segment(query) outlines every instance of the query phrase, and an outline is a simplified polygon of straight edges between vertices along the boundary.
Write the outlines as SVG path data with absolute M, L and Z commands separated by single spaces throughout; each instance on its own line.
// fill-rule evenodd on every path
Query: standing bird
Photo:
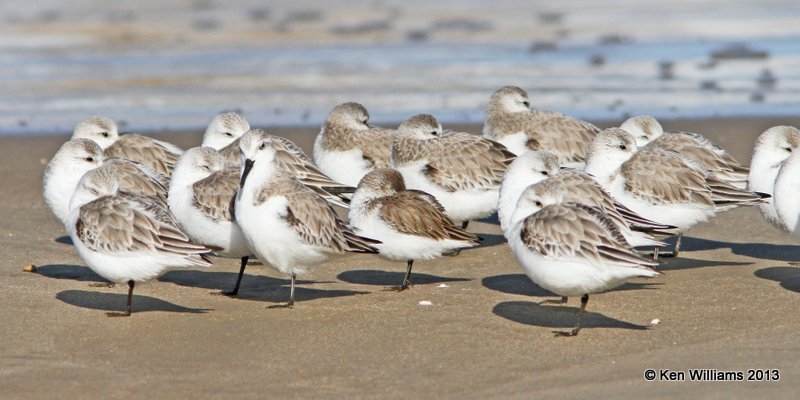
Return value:
M 351 186 L 356 186 L 364 175 L 376 168 L 385 168 L 389 166 L 391 155 L 391 140 L 392 130 L 369 126 L 369 114 L 363 105 L 353 102 L 347 102 L 334 107 L 324 122 L 314 144 L 313 153 L 314 161 L 323 172 L 335 180 Z
M 483 137 L 494 140 L 504 145 L 517 156 L 529 151 L 536 150 L 549 151 L 557 156 L 561 165 L 574 168 L 582 168 L 588 146 L 600 129 L 593 124 L 550 111 L 531 109 L 528 95 L 523 89 L 513 86 L 504 86 L 496 91 L 491 97 L 487 107 L 483 131 Z
M 508 240 L 508 233 L 510 229 L 510 220 L 522 192 L 529 186 L 555 175 L 560 171 L 560 167 L 557 156 L 549 152 L 543 151 L 530 151 L 516 157 L 504 173 L 499 191 L 497 214 L 504 235 Z
M 665 132 L 656 119 L 648 115 L 642 115 L 630 118 L 619 127 L 634 136 L 638 147 L 647 146 L 673 150 L 703 166 L 719 178 L 740 189 L 746 189 L 749 169 L 737 161 L 720 146 L 700 134 L 687 132 Z
M 776 179 L 785 160 L 797 152 L 800 147 L 800 130 L 791 126 L 776 126 L 768 129 L 760 135 L 756 141 L 751 161 L 751 165 L 748 180 L 748 190 L 769 194 L 773 194 Z M 774 201 L 770 203 L 759 204 L 760 210 L 768 222 L 777 227 L 783 229 L 783 224 L 778 216 Z
M 47 205 L 62 224 L 66 224 L 69 216 L 69 203 L 78 183 L 85 173 L 98 168 L 108 171 L 114 175 L 117 180 L 121 190 L 135 194 L 152 197 L 166 203 L 167 189 L 166 178 L 142 165 L 128 160 L 117 158 L 111 158 L 104 161 L 102 151 L 94 141 L 87 139 L 73 139 L 64 143 L 48 163 L 44 171 L 43 184 L 43 192 Z
M 515 156 L 499 143 L 466 133 L 443 132 L 441 126 L 432 115 L 422 114 L 410 118 L 401 124 L 392 139 L 392 166 L 401 173 L 408 188 L 423 191 L 434 196 L 444 208 L 448 217 L 465 230 L 469 220 L 486 217 L 496 211 L 502 175 Z
M 568 332 L 556 332 L 556 336 L 574 336 L 578 334 L 590 294 L 599 293 L 618 287 L 631 278 L 654 277 L 660 274 L 653 269 L 658 263 L 640 257 L 627 243 L 615 224 L 597 208 L 571 203 L 561 203 L 556 194 L 545 190 L 537 192 L 537 185 L 527 189 L 522 195 L 511 219 L 512 227 L 509 242 L 512 252 L 528 277 L 541 287 L 561 296 L 561 300 L 551 300 L 544 303 L 564 304 L 570 296 L 581 296 L 581 306 L 576 327 Z
M 250 248 L 260 260 L 265 261 L 283 273 L 291 276 L 291 288 L 289 301 L 284 307 L 292 307 L 294 303 L 295 276 L 324 261 L 329 255 L 347 252 L 376 253 L 374 246 L 379 242 L 355 235 L 344 223 L 337 219 L 335 212 L 323 197 L 277 165 L 279 153 L 272 138 L 257 131 L 250 131 L 241 138 L 240 145 L 244 161 L 241 172 L 240 185 L 235 204 L 235 218 Z
M 216 115 L 209 124 L 204 134 L 201 146 L 210 147 L 219 151 L 234 142 L 250 129 L 250 124 L 244 117 L 237 113 L 233 112 L 228 112 Z M 235 148 L 238 157 L 238 142 Z
M 72 139 L 83 138 L 94 140 L 102 149 L 106 158 L 117 157 L 140 163 L 165 176 L 169 177 L 176 161 L 183 151 L 179 148 L 169 143 L 133 133 L 119 135 L 116 123 L 107 118 L 100 116 L 92 116 L 79 123 L 74 130 Z
M 678 255 L 682 232 L 697 223 L 705 221 L 719 212 L 735 207 L 761 204 L 769 195 L 739 189 L 718 178 L 704 167 L 672 150 L 646 146 L 638 151 L 634 137 L 621 128 L 609 128 L 597 135 L 590 148 L 587 158 L 586 172 L 594 176 L 601 185 L 618 201 L 645 218 L 662 224 L 676 226 L 679 232 L 674 254 Z
M 207 267 L 212 264 L 205 256 L 211 249 L 191 242 L 181 230 L 164 204 L 147 196 L 141 196 L 119 191 L 119 184 L 115 176 L 107 170 L 97 169 L 84 174 L 70 202 L 70 212 L 67 227 L 78 254 L 94 272 L 114 283 L 128 283 L 127 311 L 120 313 L 107 313 L 108 316 L 130 316 L 134 285 L 159 276 L 171 268 L 199 266 Z
M 215 254 L 224 257 L 239 258 L 241 262 L 238 276 L 233 290 L 219 292 L 224 295 L 237 296 L 248 260 L 252 253 L 238 226 L 233 219 L 233 205 L 239 185 L 240 171 L 235 168 L 225 168 L 225 160 L 217 151 L 209 147 L 198 147 L 187 150 L 179 159 L 173 172 L 168 201 L 169 207 L 181 228 L 193 241 L 215 249 Z
M 414 260 L 426 260 L 439 257 L 446 253 L 478 245 L 478 238 L 474 235 L 456 227 L 445 214 L 443 208 L 434 197 L 424 192 L 406 189 L 402 175 L 395 170 L 387 168 L 377 168 L 363 177 L 353 196 L 349 211 L 350 224 L 356 234 L 378 240 L 383 243 L 373 245 L 378 249 L 380 255 L 392 260 L 407 260 L 407 271 L 401 285 L 396 288 L 399 292 L 409 288 L 411 284 L 411 272 Z

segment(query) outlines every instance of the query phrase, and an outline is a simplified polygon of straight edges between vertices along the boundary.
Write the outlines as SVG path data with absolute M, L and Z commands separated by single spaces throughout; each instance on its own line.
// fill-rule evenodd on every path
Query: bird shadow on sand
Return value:
M 277 303 L 285 302 L 289 299 L 291 279 L 276 278 L 260 275 L 249 275 L 245 272 L 238 295 L 230 297 L 236 299 L 262 301 Z M 210 289 L 214 292 L 232 290 L 235 284 L 238 273 L 222 272 L 212 272 L 188 270 L 173 270 L 160 277 L 159 281 L 172 283 L 182 286 Z M 342 290 L 328 290 L 303 287 L 321 283 L 331 283 L 326 281 L 295 280 L 295 300 L 299 302 L 318 299 L 356 295 L 369 293 L 364 291 Z
M 366 285 L 389 286 L 401 284 L 406 272 L 391 272 L 379 270 L 353 270 L 340 273 L 337 277 L 340 280 L 348 283 Z M 413 284 L 428 284 L 450 282 L 468 281 L 471 279 L 463 278 L 457 278 L 443 277 L 421 273 L 412 272 L 411 279 Z M 405 269 L 405 265 L 403 265 L 402 269 Z
M 681 257 L 679 253 L 679 257 L 663 257 L 659 258 L 659 264 L 656 268 L 656 270 L 661 272 L 708 267 L 725 266 L 735 266 L 752 265 L 755 263 L 749 262 L 720 261 L 699 259 Z
M 681 251 L 690 251 L 711 250 L 723 248 L 729 248 L 733 254 L 742 255 L 754 258 L 775 260 L 780 261 L 800 261 L 800 246 L 763 243 L 742 243 L 724 242 L 712 240 L 690 237 L 684 237 L 681 247 Z
M 65 303 L 79 307 L 97 310 L 110 311 L 124 311 L 127 299 L 127 294 L 123 294 L 77 290 L 66 290 L 56 294 L 56 298 Z M 138 295 L 134 293 L 132 301 L 132 313 L 155 311 L 198 314 L 203 313 L 207 313 L 211 309 L 198 309 L 181 306 L 156 298 L 148 296 Z
M 510 294 L 540 297 L 551 297 L 558 298 L 559 296 L 542 288 L 534 283 L 525 274 L 505 274 L 486 277 L 482 279 L 482 285 L 488 289 Z M 647 283 L 629 282 L 613 290 L 654 290 L 659 288 L 663 283 L 657 282 Z
M 71 237 L 66 235 L 64 235 L 54 239 L 54 241 L 58 243 L 72 246 L 73 244 Z
M 800 293 L 800 268 L 787 266 L 776 266 L 774 267 L 769 267 L 760 269 L 754 272 L 754 276 L 764 279 L 775 281 L 779 283 L 781 287 L 788 290 Z
M 59 264 L 55 264 L 53 265 L 46 265 L 36 267 L 36 273 L 49 278 L 62 279 L 102 283 L 110 283 L 109 281 L 103 278 L 94 272 L 90 268 L 83 266 Z
M 563 305 L 541 305 L 534 302 L 522 301 L 499 302 L 492 310 L 494 314 L 517 323 L 528 325 L 544 327 L 567 331 L 575 327 L 580 307 L 574 307 Z M 598 313 L 586 310 L 581 329 L 604 328 L 611 328 L 635 330 L 648 330 L 648 326 L 635 324 L 608 317 Z

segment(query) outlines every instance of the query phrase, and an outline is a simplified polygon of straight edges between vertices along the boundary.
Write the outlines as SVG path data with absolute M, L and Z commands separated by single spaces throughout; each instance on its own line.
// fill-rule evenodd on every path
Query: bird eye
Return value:
M 541 171 L 541 174 L 545 176 L 548 176 L 549 175 L 548 171 Z
M 368 122 L 368 119 L 366 118 L 362 119 L 361 121 L 365 126 Z
M 100 135 L 107 138 L 108 136 L 109 138 L 109 133 L 107 132 L 101 132 Z
M 530 107 L 530 105 L 529 101 L 523 101 L 523 105 L 526 107 Z
M 225 135 L 229 137 L 233 137 L 233 134 L 229 132 L 224 132 Z
M 622 145 L 619 145 L 619 149 L 624 150 L 628 149 L 626 148 L 628 147 L 624 144 L 620 144 Z
M 784 151 L 785 150 L 790 153 L 793 151 L 791 147 L 784 147 Z
M 94 162 L 94 158 L 92 157 L 85 157 L 84 160 L 88 162 Z
M 435 131 L 431 131 L 430 134 L 434 136 L 438 135 L 437 134 L 437 131 L 433 130 Z
M 259 147 L 259 150 L 262 150 L 266 148 L 266 142 L 262 142 Z
M 535 204 L 538 207 L 542 207 L 542 202 L 540 201 L 536 201 Z

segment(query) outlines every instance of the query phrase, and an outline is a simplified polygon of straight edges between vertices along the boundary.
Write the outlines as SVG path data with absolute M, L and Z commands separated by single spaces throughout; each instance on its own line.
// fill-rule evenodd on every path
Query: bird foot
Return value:
M 238 295 L 238 291 L 226 291 L 220 290 L 218 291 L 210 292 L 211 295 L 218 296 L 229 296 L 229 297 Z
M 576 336 L 578 335 L 579 329 L 578 330 L 577 328 L 570 331 L 553 331 L 554 335 L 557 337 L 571 337 Z
M 552 304 L 557 305 L 566 304 L 567 302 L 567 298 L 561 298 L 559 299 L 550 299 L 539 302 L 540 305 Z
M 113 288 L 114 288 L 116 284 L 112 282 L 93 282 L 95 283 L 91 283 L 87 286 L 92 287 Z
M 128 317 L 132 314 L 131 313 L 126 311 L 127 312 L 107 312 L 106 315 L 108 317 Z
M 399 285 L 386 287 L 382 290 L 385 291 L 394 291 L 399 293 L 412 288 L 412 285 L 408 284 L 403 284 L 405 285 Z
M 293 303 L 288 303 L 284 304 L 281 304 L 268 306 L 267 308 L 270 309 L 292 309 L 294 305 Z

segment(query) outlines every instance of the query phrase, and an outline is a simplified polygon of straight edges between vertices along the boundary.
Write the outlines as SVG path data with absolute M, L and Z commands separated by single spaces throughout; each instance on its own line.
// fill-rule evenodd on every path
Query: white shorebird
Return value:
M 774 190 L 774 207 L 778 217 L 784 229 L 791 233 L 796 237 L 800 236 L 800 231 L 798 223 L 800 220 L 800 152 L 794 152 L 791 157 L 785 160 L 775 181 Z
M 424 191 L 432 195 L 441 203 L 450 219 L 465 228 L 469 220 L 486 217 L 496 211 L 502 177 L 507 167 L 513 160 L 515 156 L 499 143 L 466 133 L 443 132 L 441 126 L 432 115 L 422 114 L 410 118 L 401 124 L 392 139 L 392 166 L 402 174 L 408 188 Z
M 152 197 L 166 203 L 166 178 L 140 164 L 127 160 L 116 158 L 111 158 L 104 161 L 101 148 L 94 141 L 87 139 L 73 139 L 64 143 L 48 163 L 45 169 L 43 179 L 43 192 L 47 204 L 56 217 L 65 225 L 69 214 L 69 202 L 81 178 L 86 172 L 99 168 L 110 171 L 117 178 L 121 190 L 132 193 Z
M 571 203 L 561 203 L 557 195 L 548 192 L 537 193 L 534 187 L 529 187 L 522 195 L 511 219 L 513 226 L 509 240 L 511 249 L 526 275 L 534 282 L 543 288 L 561 296 L 561 300 L 551 300 L 544 303 L 566 304 L 567 297 L 581 296 L 581 307 L 576 327 L 569 332 L 555 332 L 560 336 L 573 336 L 578 334 L 590 294 L 603 292 L 619 286 L 631 278 L 654 277 L 660 274 L 653 269 L 658 263 L 639 256 L 627 243 L 615 224 L 597 208 Z
M 791 126 L 776 126 L 768 129 L 760 135 L 756 141 L 753 151 L 747 189 L 768 194 L 773 194 L 775 182 L 784 161 L 797 152 L 800 147 L 800 130 Z M 773 202 L 760 204 L 760 210 L 769 223 L 783 230 L 783 225 L 778 215 Z
M 339 105 L 333 108 L 322 125 L 320 132 L 315 141 L 313 151 L 314 162 L 326 174 L 335 180 L 351 186 L 357 186 L 362 177 L 375 168 L 384 168 L 389 166 L 391 154 L 391 140 L 392 130 L 369 126 L 369 114 L 365 107 L 358 103 L 348 102 Z
M 80 256 L 94 272 L 114 283 L 127 283 L 129 288 L 126 311 L 121 313 L 107 313 L 108 316 L 130 316 L 132 295 L 135 283 L 140 283 L 159 276 L 171 268 L 199 266 L 206 267 L 212 263 L 203 255 L 211 250 L 203 246 L 192 243 L 180 229 L 164 204 L 148 196 L 139 196 L 119 191 L 119 184 L 113 173 L 102 169 L 96 169 L 85 174 L 79 183 L 70 203 L 70 212 L 67 227 L 75 248 Z
M 221 150 L 235 141 L 250 129 L 250 124 L 244 117 L 237 113 L 233 112 L 228 112 L 216 115 L 209 124 L 204 134 L 201 146 L 211 147 L 217 150 Z M 238 156 L 238 144 L 235 149 L 236 156 Z
M 119 134 L 116 123 L 106 117 L 98 116 L 92 116 L 80 122 L 74 130 L 72 139 L 83 138 L 94 140 L 102 149 L 106 158 L 115 157 L 122 158 L 140 163 L 165 176 L 169 176 L 176 161 L 183 151 L 175 145 L 134 133 Z
M 237 295 L 248 260 L 252 253 L 238 226 L 233 219 L 233 205 L 239 185 L 240 171 L 234 168 L 225 168 L 225 160 L 217 151 L 209 147 L 196 147 L 186 151 L 178 161 L 172 175 L 168 201 L 169 207 L 183 231 L 195 242 L 214 248 L 214 253 L 222 257 L 239 258 L 241 262 L 238 276 L 233 290 L 219 292 L 225 295 Z
M 587 148 L 594 136 L 601 129 L 590 123 L 575 119 L 559 113 L 543 110 L 531 109 L 528 95 L 523 89 L 513 86 L 506 86 L 497 90 L 491 97 L 487 106 L 483 132 L 484 137 L 501 143 L 517 156 L 532 150 L 541 150 L 548 151 L 558 156 L 561 165 L 576 168 L 582 168 Z
M 251 129 L 269 136 L 273 139 L 273 147 L 280 151 L 289 153 L 285 156 L 279 158 L 283 164 L 283 168 L 293 168 L 303 172 L 309 169 L 323 176 L 325 175 L 314 166 L 312 159 L 296 144 L 290 140 L 280 136 L 270 135 L 263 129 Z M 220 153 L 225 159 L 226 163 L 226 167 L 232 167 L 241 168 L 242 162 L 240 147 L 240 137 L 224 147 L 219 149 Z
M 560 170 L 556 156 L 551 153 L 542 151 L 531 151 L 516 158 L 508 168 L 503 178 L 498 205 L 498 215 L 502 230 L 507 239 L 510 228 L 510 219 L 521 193 L 529 186 L 546 180 L 561 188 L 567 201 L 598 207 L 617 223 L 619 228 L 633 247 L 655 245 L 649 235 L 675 235 L 674 227 L 657 223 L 640 216 L 614 200 L 606 190 L 590 175 L 584 172 L 570 169 Z
M 362 178 L 353 196 L 349 211 L 350 224 L 356 234 L 383 242 L 375 245 L 380 255 L 392 260 L 399 260 L 408 262 L 406 274 L 400 286 L 395 288 L 399 291 L 407 289 L 411 284 L 411 272 L 414 260 L 427 260 L 439 257 L 446 253 L 478 245 L 478 238 L 472 234 L 456 227 L 445 214 L 443 208 L 434 197 L 424 192 L 406 189 L 402 175 L 395 170 L 387 168 L 379 168 L 373 170 Z
M 648 115 L 642 115 L 630 118 L 619 127 L 634 136 L 638 147 L 650 146 L 673 150 L 700 164 L 721 179 L 738 188 L 743 189 L 747 188 L 747 180 L 749 169 L 737 161 L 722 148 L 709 139 L 697 133 L 683 132 L 665 132 L 656 119 Z
M 250 131 L 241 138 L 240 145 L 244 161 L 241 174 L 240 186 L 235 203 L 235 218 L 250 248 L 260 260 L 265 261 L 278 270 L 291 276 L 291 288 L 289 302 L 284 306 L 291 307 L 294 303 L 294 288 L 296 275 L 324 261 L 329 255 L 347 252 L 372 253 L 378 252 L 373 246 L 379 242 L 355 235 L 342 221 L 338 220 L 334 211 L 324 198 L 290 174 L 278 167 L 276 158 L 280 153 L 274 148 L 274 140 L 268 135 L 255 131 Z
M 592 175 L 618 201 L 645 218 L 662 224 L 676 226 L 679 232 L 674 255 L 678 254 L 682 232 L 697 223 L 705 221 L 718 212 L 739 206 L 761 204 L 770 195 L 755 193 L 737 188 L 718 178 L 699 164 L 671 150 L 647 146 L 638 151 L 633 136 L 621 128 L 610 128 L 599 133 L 591 144 L 587 159 L 586 172 Z

